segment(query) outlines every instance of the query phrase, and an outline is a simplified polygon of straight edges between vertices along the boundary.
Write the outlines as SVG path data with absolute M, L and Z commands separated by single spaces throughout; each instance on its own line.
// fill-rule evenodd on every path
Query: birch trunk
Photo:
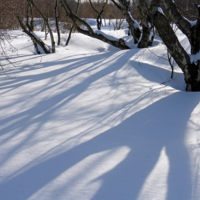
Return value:
M 200 91 L 200 61 L 198 60 L 194 62 L 191 62 L 190 56 L 188 54 L 181 45 L 177 37 L 168 20 L 162 11 L 160 7 L 159 0 L 152 0 L 149 4 L 149 1 L 145 0 L 139 0 L 144 2 L 145 7 L 143 7 L 143 11 L 145 11 L 150 17 L 153 24 L 156 28 L 160 36 L 167 48 L 169 52 L 183 72 L 186 84 L 186 90 L 189 91 Z M 185 34 L 190 37 L 191 41 L 196 37 L 192 38 L 191 35 L 192 30 L 189 31 L 186 27 L 188 27 L 190 23 L 179 15 L 179 13 L 177 13 L 173 15 L 174 19 L 184 31 Z M 176 4 L 171 1 L 172 2 L 171 6 L 173 6 Z M 161 0 L 164 1 L 168 2 L 171 0 Z M 177 8 L 175 7 L 169 9 L 172 9 L 170 10 Z M 176 19 L 178 18 L 179 20 Z

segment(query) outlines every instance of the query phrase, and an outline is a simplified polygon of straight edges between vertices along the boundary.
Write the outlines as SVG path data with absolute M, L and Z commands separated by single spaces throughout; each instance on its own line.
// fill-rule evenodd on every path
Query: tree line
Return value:
M 16 15 L 20 15 L 20 17 L 26 17 L 26 8 L 28 4 L 28 0 L 0 0 L 0 29 L 15 29 L 19 27 L 19 23 L 17 22 Z M 79 12 L 76 14 L 81 18 L 96 18 L 97 13 L 94 11 L 93 6 L 100 13 L 100 9 L 105 5 L 106 0 L 100 0 L 93 2 L 92 0 L 92 7 L 90 2 L 89 0 L 87 1 L 80 1 L 79 4 Z M 34 2 L 40 9 L 42 13 L 50 18 L 54 18 L 55 16 L 54 9 L 56 2 L 56 0 L 34 0 Z M 123 18 L 123 14 L 119 12 L 118 8 L 115 7 L 112 2 L 109 1 L 106 5 L 102 14 L 102 18 L 107 19 L 116 19 Z M 58 16 L 60 21 L 65 22 L 70 21 L 66 17 L 64 12 L 62 12 L 62 9 L 59 3 L 58 6 Z M 131 3 L 130 9 L 131 7 L 131 12 L 134 18 L 139 19 L 139 13 L 136 4 Z M 68 3 L 73 12 L 75 12 L 77 4 L 77 0 L 68 0 Z M 34 18 L 40 18 L 41 16 L 39 12 L 33 6 L 32 10 Z
M 200 59 L 198 55 L 200 48 L 200 4 L 199 0 L 185 0 L 184 2 L 180 0 L 135 0 L 131 1 L 127 0 L 100 0 L 94 1 L 90 0 L 82 2 L 79 0 L 8 0 L 0 1 L 0 29 L 14 28 L 18 24 L 26 34 L 29 35 L 36 49 L 37 53 L 41 53 L 38 47 L 39 45 L 45 53 L 56 53 L 54 36 L 49 21 L 50 18 L 55 20 L 58 37 L 57 45 L 60 45 L 60 38 L 59 21 L 65 21 L 70 22 L 71 25 L 68 40 L 70 39 L 71 33 L 74 29 L 80 33 L 103 41 L 123 50 L 130 48 L 122 38 L 114 40 L 109 39 L 101 32 L 95 32 L 91 27 L 83 18 L 96 18 L 97 24 L 97 29 L 101 31 L 102 21 L 103 19 L 120 18 L 125 18 L 129 28 L 129 33 L 132 37 L 135 44 L 137 44 L 138 48 L 146 48 L 152 45 L 155 33 L 157 33 L 163 41 L 167 48 L 168 53 L 176 62 L 183 72 L 187 87 L 186 88 L 187 91 L 200 91 Z M 51 42 L 51 49 L 34 33 L 34 18 L 42 18 L 44 21 L 46 31 L 50 34 Z M 191 52 L 187 53 L 183 46 L 180 43 L 172 26 L 174 23 L 186 36 L 190 42 Z

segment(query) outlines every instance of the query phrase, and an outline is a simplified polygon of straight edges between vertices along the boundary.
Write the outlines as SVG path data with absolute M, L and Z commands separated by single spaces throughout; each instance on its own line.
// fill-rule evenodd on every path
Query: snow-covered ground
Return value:
M 171 73 L 169 64 L 166 60 L 166 50 L 160 39 L 156 37 L 153 48 L 145 49 L 136 49 L 132 43 L 131 37 L 125 34 L 128 30 L 112 31 L 105 27 L 104 32 L 118 38 L 123 37 L 133 49 L 123 51 L 102 42 L 77 33 L 73 34 L 69 46 L 64 46 L 67 35 L 62 35 L 62 45 L 56 48 L 57 54 L 36 55 L 32 43 L 28 37 L 20 31 L 13 31 L 9 33 L 17 37 L 11 42 L 18 50 L 18 55 L 13 54 L 11 60 L 15 63 L 16 67 L 6 65 L 0 75 L 0 200 L 94 200 L 200 200 L 200 92 L 193 93 L 185 92 L 185 85 L 182 73 L 177 66 L 175 70 L 174 79 L 170 79 Z M 189 49 L 187 39 L 178 31 L 179 40 Z M 40 37 L 44 37 L 44 33 L 36 32 Z

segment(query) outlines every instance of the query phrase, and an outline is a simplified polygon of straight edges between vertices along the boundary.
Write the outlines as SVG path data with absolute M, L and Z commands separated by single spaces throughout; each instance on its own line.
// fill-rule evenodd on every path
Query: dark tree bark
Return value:
M 34 32 L 34 20 L 33 16 L 32 3 L 28 0 L 27 1 L 28 4 L 27 9 L 27 20 L 26 24 L 30 31 Z M 31 15 L 31 20 L 29 25 L 29 23 L 29 11 Z
M 60 35 L 59 23 L 57 9 L 58 4 L 57 0 L 56 0 L 55 9 L 54 7 L 55 17 L 56 27 L 58 38 L 58 43 L 56 44 L 60 45 L 61 38 Z
M 199 52 L 200 48 L 200 7 L 199 7 L 196 5 L 198 11 L 198 15 L 197 22 L 193 24 L 191 24 L 189 20 L 188 20 L 184 17 L 182 15 L 179 11 L 175 3 L 170 0 L 162 0 L 166 9 L 173 21 L 183 33 L 187 36 L 189 41 L 191 45 L 191 54 L 195 54 Z
M 151 33 L 154 29 L 154 28 L 150 20 L 150 18 L 146 13 L 144 9 L 141 9 L 145 7 L 145 2 L 143 1 L 139 1 L 138 9 L 139 9 L 140 14 L 142 17 L 142 23 L 141 21 L 142 27 L 142 37 L 138 45 L 138 48 L 145 48 L 152 45 L 154 38 L 154 33 L 151 37 Z
M 29 31 L 30 32 L 34 32 L 34 28 L 33 15 L 32 8 L 32 4 L 27 0 L 28 3 L 27 8 L 27 14 L 26 12 L 27 17 L 26 21 L 26 25 Z M 34 45 L 35 49 L 38 54 L 42 54 L 41 53 L 38 47 L 36 40 L 35 41 L 34 37 L 31 37 L 31 39 Z M 31 14 L 31 21 L 29 25 L 29 22 L 29 11 Z M 23 28 L 22 23 L 21 21 L 20 24 L 24 31 L 25 27 L 25 25 Z
M 133 35 L 134 43 L 136 44 L 138 43 L 141 35 L 141 32 L 139 24 L 136 20 L 135 21 L 131 15 L 130 9 L 129 5 L 130 7 L 130 1 L 123 0 L 119 0 L 120 4 L 119 6 L 118 2 L 117 4 L 115 0 L 111 0 L 118 9 L 121 10 L 126 18 L 126 20 L 129 25 L 129 27 L 131 31 L 132 37 Z
M 183 72 L 184 74 L 186 85 L 187 85 L 186 90 L 189 91 L 200 91 L 200 60 L 191 61 L 190 57 L 181 45 L 174 31 L 171 26 L 169 21 L 162 11 L 160 7 L 160 0 L 152 0 L 149 4 L 149 1 L 145 0 L 139 0 L 144 2 L 145 7 L 143 7 L 143 11 L 148 12 L 145 14 L 149 15 L 153 24 L 156 28 L 160 36 L 167 48 L 169 52 Z M 189 21 L 182 16 L 179 12 L 177 8 L 175 3 L 171 0 L 162 0 L 171 16 L 173 20 L 182 31 L 188 38 L 191 44 L 191 53 L 196 54 L 199 49 L 199 39 L 197 34 L 199 30 L 199 16 L 197 20 L 197 23 L 194 28 Z M 192 29 L 196 29 L 195 31 Z
M 68 46 L 69 42 L 70 42 L 72 33 L 74 28 L 74 24 L 73 24 L 70 29 L 68 37 L 65 45 Z
M 31 31 L 29 30 L 27 30 L 26 26 L 25 26 L 19 16 L 17 16 L 17 18 L 19 22 L 21 27 L 26 34 L 29 35 L 30 38 L 32 39 L 33 43 L 36 48 L 37 53 L 41 53 L 40 52 L 38 48 L 37 44 L 41 47 L 46 54 L 51 53 L 49 49 L 45 43 Z
M 52 48 L 52 53 L 55 53 L 56 49 L 55 48 L 55 43 L 53 33 L 48 21 L 48 17 L 47 19 L 37 6 L 34 2 L 34 0 L 30 0 L 33 5 L 40 14 L 44 20 L 45 23 L 48 28 L 48 30 L 50 33 Z
M 74 27 L 74 23 L 73 23 L 70 30 L 68 37 L 68 38 L 65 45 L 67 46 L 69 44 L 71 37 Z M 76 9 L 75 14 L 76 16 L 79 9 L 80 0 L 78 0 L 77 6 Z
M 104 11 L 104 9 L 106 5 L 108 2 L 108 0 L 106 0 L 106 1 L 103 5 L 103 6 L 100 12 L 95 9 L 91 1 L 92 0 L 89 0 L 90 4 L 92 8 L 97 14 L 97 19 L 96 17 L 97 25 L 98 30 L 101 30 L 102 22 L 102 14 Z
M 78 32 L 100 40 L 112 45 L 123 50 L 124 49 L 131 49 L 124 43 L 126 42 L 122 39 L 116 40 L 111 40 L 106 37 L 105 36 L 101 34 L 95 33 L 89 25 L 84 21 L 78 17 L 74 14 L 72 12 L 66 0 L 59 0 L 60 4 L 66 15 L 66 17 L 70 18 L 73 21 L 74 25 Z M 86 27 L 86 29 L 82 29 L 79 25 L 80 24 Z
M 142 24 L 142 36 L 141 40 L 138 45 L 138 48 L 145 48 L 149 46 L 149 40 L 151 32 L 151 28 L 147 26 L 144 24 Z

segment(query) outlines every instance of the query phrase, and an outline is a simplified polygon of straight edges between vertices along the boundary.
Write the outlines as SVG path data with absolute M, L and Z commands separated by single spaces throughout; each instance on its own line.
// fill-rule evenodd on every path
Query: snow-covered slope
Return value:
M 146 50 L 142 49 L 120 50 L 102 42 L 77 33 L 73 34 L 69 47 L 64 45 L 67 36 L 62 34 L 62 46 L 57 48 L 57 53 L 48 55 L 35 55 L 31 40 L 19 31 L 12 31 L 11 35 L 19 35 L 11 42 L 18 50 L 18 58 L 14 53 L 12 59 L 16 64 L 16 68 L 6 66 L 4 71 L 0 75 L 0 200 L 7 200 L 87 200 L 91 199 L 108 200 L 200 200 L 200 194 L 200 120 L 200 93 L 188 93 L 184 91 L 185 87 L 182 73 L 176 66 L 175 70 L 174 79 L 170 79 L 171 74 L 169 65 L 166 60 L 166 49 L 158 37 L 155 41 L 154 46 Z M 125 30 L 113 32 L 106 29 L 106 33 L 116 37 L 123 37 L 130 44 L 132 39 L 125 35 Z M 45 33 L 37 32 L 38 36 L 43 37 Z M 179 33 L 180 40 L 185 42 L 183 36 Z

